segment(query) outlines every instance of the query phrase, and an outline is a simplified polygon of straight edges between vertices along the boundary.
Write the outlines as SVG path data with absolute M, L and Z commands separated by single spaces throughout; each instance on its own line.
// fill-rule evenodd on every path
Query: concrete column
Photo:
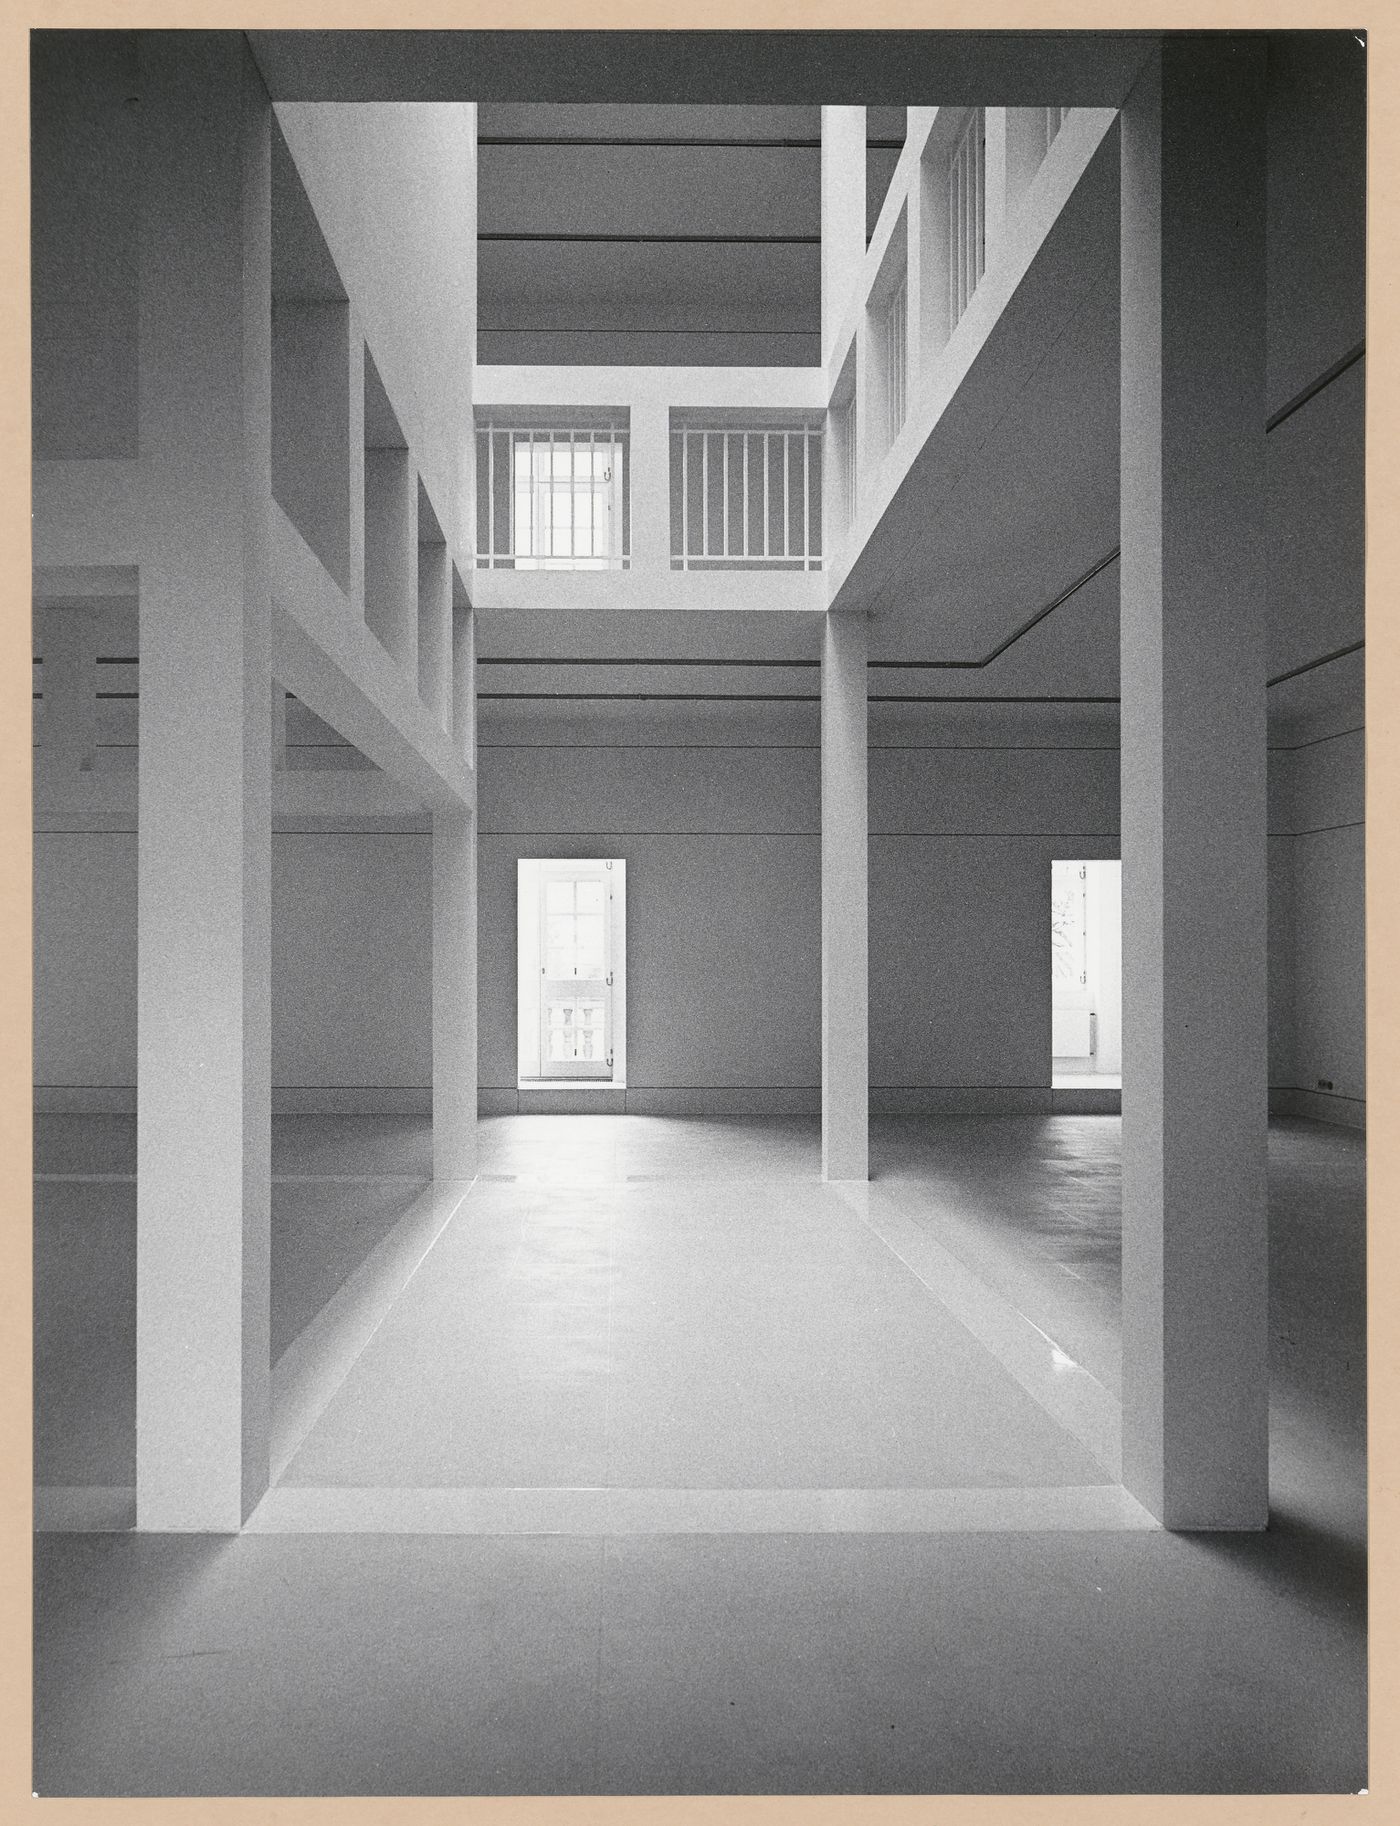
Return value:
M 435 1179 L 470 1179 L 477 1171 L 477 833 L 475 810 L 434 811 L 432 830 L 433 860 L 433 1162 Z M 474 614 L 469 608 L 454 613 L 453 734 L 465 756 L 475 765 Z
M 364 577 L 366 624 L 416 687 L 418 674 L 417 519 L 417 479 L 406 448 L 371 448 L 364 451 L 365 542 Z
M 671 551 L 670 454 L 669 408 L 665 402 L 645 402 L 632 406 L 629 431 L 631 487 L 630 520 L 632 569 L 654 572 L 669 571 Z
M 452 733 L 453 640 L 453 618 L 451 569 L 444 541 L 421 542 L 418 548 L 418 679 L 420 699 L 445 731 Z
M 140 543 L 141 740 L 139 756 L 137 1515 L 142 1530 L 235 1532 L 266 1488 L 269 1466 L 270 935 L 270 632 L 268 510 L 271 482 L 269 102 L 240 34 L 186 31 L 141 33 L 140 445 L 146 508 Z
M 868 976 L 867 617 L 862 613 L 829 612 L 825 617 L 821 680 L 822 856 L 822 1173 L 825 1180 L 867 1180 L 868 1176 Z
M 821 114 L 821 345 L 823 366 L 831 362 L 840 330 L 855 302 L 866 249 L 866 111 L 864 107 L 823 106 Z
M 42 765 L 57 779 L 95 770 L 97 744 L 97 666 L 98 624 L 93 616 L 75 608 L 48 608 L 43 614 L 42 691 Z
M 1170 1528 L 1257 1529 L 1267 1522 L 1266 901 L 1265 575 L 1263 550 L 1265 157 L 1262 48 L 1253 37 L 1209 33 L 1166 39 L 1122 108 L 1122 418 L 1121 547 L 1123 930 L 1123 1384 L 1125 1485 Z

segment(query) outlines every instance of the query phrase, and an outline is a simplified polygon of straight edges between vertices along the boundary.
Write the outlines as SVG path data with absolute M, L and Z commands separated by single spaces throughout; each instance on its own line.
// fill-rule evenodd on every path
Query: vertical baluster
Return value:
M 701 504 L 702 516 L 701 539 L 701 557 L 707 557 L 709 552 L 709 433 L 701 431 Z
M 681 551 L 683 569 L 689 569 L 690 539 L 689 520 L 688 455 L 691 433 L 682 427 L 681 436 L 682 499 Z
M 810 431 L 805 428 L 802 434 L 803 458 L 803 529 L 802 536 L 804 569 L 810 556 Z
M 791 548 L 790 514 L 790 473 L 789 454 L 791 438 L 790 433 L 784 432 L 781 436 L 783 459 L 782 487 L 783 491 L 783 554 L 785 559 L 790 556 Z
M 742 444 L 742 463 L 741 480 L 743 511 L 743 526 L 742 555 L 747 559 L 751 554 L 750 522 L 749 471 L 749 434 L 744 432 Z
M 724 556 L 728 558 L 730 549 L 729 516 L 729 457 L 730 435 L 726 432 L 721 434 L 723 498 L 721 523 L 722 529 L 722 547 Z

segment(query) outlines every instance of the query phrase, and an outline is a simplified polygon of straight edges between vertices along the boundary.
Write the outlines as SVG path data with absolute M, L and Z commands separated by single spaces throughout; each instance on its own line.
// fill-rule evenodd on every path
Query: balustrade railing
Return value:
M 687 425 L 672 429 L 670 468 L 671 498 L 671 566 L 672 570 L 745 569 L 821 570 L 822 566 L 822 432 L 816 423 L 793 427 Z

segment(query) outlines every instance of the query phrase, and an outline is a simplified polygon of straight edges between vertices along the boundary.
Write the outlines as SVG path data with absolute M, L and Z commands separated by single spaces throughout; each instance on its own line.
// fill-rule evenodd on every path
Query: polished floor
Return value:
M 46 1532 L 37 1537 L 35 1785 L 41 1793 L 295 1793 L 1336 1791 L 1365 1784 L 1363 1140 L 1344 1131 L 1291 1121 L 1271 1128 L 1274 1524 L 1260 1537 L 1168 1537 L 1118 1507 L 1110 1441 L 1118 1384 L 1118 1120 L 1104 1116 L 877 1123 L 871 1188 L 855 1198 L 820 1185 L 811 1123 L 523 1116 L 484 1122 L 481 1179 L 406 1255 L 398 1244 L 429 1201 L 427 1125 L 394 1119 L 279 1120 L 274 1148 L 274 1355 L 282 1371 L 312 1348 L 344 1356 L 291 1443 L 277 1487 L 237 1540 Z M 134 1455 L 134 1137 L 123 1119 L 40 1119 L 36 1240 L 37 1475 L 49 1493 L 129 1486 Z M 365 1297 L 396 1262 L 401 1283 L 365 1322 Z

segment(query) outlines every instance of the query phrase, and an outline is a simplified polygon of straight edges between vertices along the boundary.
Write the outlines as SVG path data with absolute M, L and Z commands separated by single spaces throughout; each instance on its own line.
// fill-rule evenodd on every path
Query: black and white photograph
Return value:
M 32 501 L 33 1793 L 41 1797 L 781 1797 L 941 1796 L 1352 1796 L 1368 1789 L 1366 846 L 1367 30 L 949 29 L 911 29 L 438 29 L 66 28 L 36 20 L 27 40 Z

